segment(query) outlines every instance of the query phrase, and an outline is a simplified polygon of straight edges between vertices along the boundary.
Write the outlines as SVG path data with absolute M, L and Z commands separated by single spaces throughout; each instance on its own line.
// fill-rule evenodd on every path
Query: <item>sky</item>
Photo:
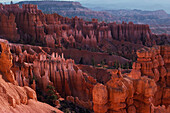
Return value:
M 81 3 L 82 5 L 93 9 L 97 7 L 99 8 L 100 7 L 103 9 L 133 9 L 150 10 L 158 10 L 162 9 L 169 13 L 170 15 L 170 0 L 73 0 L 73 1 L 77 1 Z M 8 3 L 12 0 L 1 0 L 0 2 L 3 3 L 5 2 Z M 25 0 L 13 0 L 13 2 L 23 1 Z M 63 0 L 66 1 L 70 1 L 72 0 Z

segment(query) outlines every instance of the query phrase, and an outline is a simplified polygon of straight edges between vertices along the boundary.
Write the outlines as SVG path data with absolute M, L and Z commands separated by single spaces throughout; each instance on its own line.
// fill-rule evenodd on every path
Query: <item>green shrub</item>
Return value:
M 58 98 L 56 94 L 56 92 L 54 86 L 49 85 L 47 86 L 48 92 L 47 90 L 47 95 L 45 96 L 47 100 L 46 100 L 48 104 L 51 104 L 49 105 L 55 106 L 55 101 L 59 99 Z

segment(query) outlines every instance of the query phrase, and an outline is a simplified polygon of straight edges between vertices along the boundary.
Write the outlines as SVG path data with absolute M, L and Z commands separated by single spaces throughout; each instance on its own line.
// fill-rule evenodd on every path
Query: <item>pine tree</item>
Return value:
M 83 58 L 82 56 L 79 62 L 79 64 L 83 64 Z
M 92 60 L 92 65 L 95 66 L 95 61 L 93 57 Z
M 56 94 L 56 92 L 54 86 L 48 85 L 47 88 L 48 89 L 47 96 L 47 103 L 48 103 L 53 106 L 55 106 L 55 102 L 58 98 Z

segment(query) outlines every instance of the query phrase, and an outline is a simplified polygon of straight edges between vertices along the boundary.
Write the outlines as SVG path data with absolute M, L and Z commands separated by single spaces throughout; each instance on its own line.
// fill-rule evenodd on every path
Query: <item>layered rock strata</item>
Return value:
M 24 112 L 26 113 L 35 112 L 50 113 L 53 111 L 60 113 L 62 113 L 61 111 L 44 103 L 38 102 L 37 100 L 37 96 L 35 91 L 29 87 L 29 83 L 24 85 L 21 85 L 20 82 L 17 81 L 18 79 L 15 75 L 11 69 L 13 63 L 12 62 L 13 58 L 9 48 L 8 41 L 4 40 L 1 39 L 0 42 L 1 47 L 0 62 L 0 73 L 1 71 L 0 78 L 0 96 L 1 100 L 0 105 L 0 112 L 3 113 L 9 113 L 11 112 L 16 113 L 20 113 Z M 17 85 L 19 84 L 20 86 Z M 21 87 L 22 86 L 24 87 Z
M 170 54 L 169 55 L 170 46 L 166 45 L 168 46 L 157 46 L 150 48 L 144 48 L 137 51 L 137 57 L 138 55 L 137 61 L 138 62 L 134 63 L 132 72 L 130 74 L 131 77 L 136 79 L 137 78 L 143 76 L 147 76 L 150 78 L 154 79 L 157 84 L 158 88 L 158 90 L 155 95 L 154 98 L 154 105 L 159 105 L 161 104 L 167 106 L 170 104 L 169 95 L 169 74 L 170 64 L 169 60 Z M 137 73 L 134 73 L 135 72 Z
M 118 112 L 122 113 L 126 112 L 143 113 L 150 113 L 158 111 L 164 111 L 168 113 L 169 107 L 168 108 L 169 102 L 169 95 L 168 82 L 168 74 L 169 46 L 165 46 L 150 48 L 146 48 L 137 52 L 139 58 L 137 62 L 133 64 L 133 69 L 129 75 L 129 77 L 121 74 L 121 69 L 115 70 L 105 71 L 101 71 L 108 76 L 109 72 L 113 76 L 108 80 L 103 81 L 100 81 L 100 75 L 96 74 L 95 76 L 87 75 L 91 73 L 85 73 L 75 64 L 73 60 L 69 59 L 65 60 L 63 53 L 60 57 L 56 52 L 51 55 L 48 54 L 40 48 L 29 49 L 26 45 L 24 49 L 19 45 L 14 45 L 10 44 L 12 53 L 12 56 L 7 42 L 8 41 L 2 40 L 0 42 L 2 49 L 1 57 L 1 61 L 6 58 L 7 63 L 1 63 L 4 65 L 11 64 L 13 59 L 13 66 L 6 70 L 12 70 L 14 78 L 11 80 L 16 81 L 12 84 L 17 84 L 24 87 L 26 92 L 31 91 L 35 92 L 28 87 L 32 87 L 36 91 L 38 87 L 45 93 L 47 90 L 47 86 L 50 85 L 54 86 L 58 93 L 68 101 L 75 103 L 91 110 L 97 113 L 104 112 L 114 113 Z M 159 80 L 156 79 L 155 75 L 151 76 L 154 69 L 150 69 L 154 67 L 159 70 L 157 71 L 160 73 Z M 158 62 L 151 65 L 150 60 L 152 57 L 150 50 L 154 53 L 153 61 L 156 62 L 155 59 L 158 58 Z M 19 102 L 13 100 L 9 102 L 14 104 Z M 164 105 L 167 107 L 156 107 L 154 107 L 158 105 Z M 34 50 L 41 51 L 38 55 Z M 87 70 L 82 65 L 83 70 Z M 4 59 L 3 55 L 7 55 Z M 30 93 L 26 95 L 34 95 Z M 149 61 L 149 66 L 146 65 Z M 9 81 L 8 78 L 4 80 Z M 3 74 L 2 77 L 7 75 Z M 138 72 L 140 73 L 136 73 L 135 70 Z M 1 71 L 3 73 L 2 68 Z M 8 77 L 11 78 L 11 76 Z M 22 101 L 25 102 L 25 100 Z
M 151 46 L 157 44 L 162 44 L 169 43 L 168 40 L 169 36 L 167 35 L 160 36 L 153 34 L 150 30 L 148 25 L 138 25 L 131 22 L 127 23 L 123 22 L 122 24 L 112 23 L 99 22 L 95 19 L 92 19 L 92 21 L 85 21 L 77 17 L 71 18 L 63 17 L 57 14 L 44 14 L 39 10 L 38 10 L 36 5 L 28 4 L 23 4 L 21 9 L 16 3 L 12 5 L 1 5 L 0 13 L 1 17 L 0 24 L 0 36 L 12 42 L 17 42 L 30 44 L 34 45 L 35 44 L 41 45 L 53 48 L 59 47 L 70 48 L 76 48 L 85 49 L 93 51 L 103 51 L 120 55 L 128 58 L 132 58 L 135 54 L 136 50 L 144 46 Z

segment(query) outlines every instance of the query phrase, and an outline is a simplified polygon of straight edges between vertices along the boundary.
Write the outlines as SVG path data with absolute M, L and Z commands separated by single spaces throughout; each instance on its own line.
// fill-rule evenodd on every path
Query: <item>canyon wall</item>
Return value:
M 13 59 L 12 55 L 10 51 L 10 48 L 8 44 L 8 41 L 0 39 L 1 52 L 0 55 L 0 73 L 1 71 L 0 78 L 0 96 L 1 100 L 0 105 L 0 112 L 3 113 L 7 113 L 5 112 L 11 113 L 9 112 L 18 113 L 22 113 L 24 109 L 24 111 L 25 113 L 34 112 L 32 113 L 38 112 L 47 113 L 51 113 L 51 111 L 56 111 L 54 112 L 62 113 L 61 111 L 47 104 L 43 103 L 37 101 L 37 96 L 35 91 L 26 85 L 21 85 L 18 83 L 15 75 L 11 69 L 12 65 L 13 65 L 12 61 Z
M 154 79 L 158 87 L 158 89 L 154 96 L 154 105 L 159 105 L 161 104 L 167 106 L 170 104 L 169 98 L 169 84 L 170 76 L 169 78 L 170 66 L 170 60 L 169 62 L 170 56 L 170 46 L 166 45 L 168 46 L 157 46 L 150 48 L 143 48 L 137 51 L 137 57 L 138 55 L 137 62 L 133 64 L 133 69 L 131 73 L 130 72 L 130 77 L 134 78 L 138 78 L 141 76 L 147 76 L 150 78 Z
M 14 44 L 10 44 L 11 50 L 13 54 L 13 65 L 11 69 L 14 73 L 14 77 L 18 85 L 23 86 L 28 86 L 32 88 L 36 91 L 39 98 L 43 101 L 44 99 L 41 94 L 39 96 L 39 91 L 40 89 L 44 96 L 48 93 L 48 89 L 47 88 L 49 85 L 54 86 L 58 94 L 65 99 L 89 109 L 92 109 L 92 90 L 93 86 L 97 83 L 95 79 L 87 74 L 83 72 L 79 68 L 74 62 L 72 59 L 69 59 L 65 60 L 63 53 L 61 56 L 57 53 L 53 53 L 50 55 L 48 54 L 40 48 L 33 48 L 36 49 L 41 52 L 40 53 L 36 53 L 31 47 L 27 46 L 22 47 L 21 45 Z
M 42 51 L 38 54 L 34 51 L 27 48 L 27 46 L 24 47 L 20 45 L 14 44 L 10 44 L 11 50 L 13 53 L 13 65 L 12 70 L 14 73 L 17 83 L 22 86 L 29 86 L 36 90 L 39 88 L 45 92 L 49 84 L 55 86 L 58 93 L 68 101 L 72 102 L 89 109 L 93 109 L 95 113 L 102 112 L 100 113 L 109 112 L 118 112 L 122 113 L 126 112 L 131 113 L 131 112 L 138 113 L 150 113 L 158 111 L 163 112 L 164 111 L 168 113 L 169 108 L 168 81 L 168 67 L 167 69 L 169 56 L 168 50 L 169 46 L 158 46 L 151 48 L 145 48 L 138 50 L 137 54 L 139 58 L 133 65 L 132 73 L 126 74 L 122 74 L 120 69 L 111 70 L 110 73 L 107 70 L 91 68 L 88 66 L 75 65 L 73 60 L 69 59 L 65 61 L 63 53 L 61 56 L 56 53 L 49 55 L 44 51 L 37 47 L 37 51 Z M 158 73 L 163 73 L 163 77 L 161 74 L 157 77 L 157 75 L 153 74 L 156 68 Z M 29 83 L 33 78 L 34 75 L 36 79 L 37 78 L 36 82 Z M 153 62 L 151 65 L 151 61 L 156 62 L 156 57 L 158 63 L 154 63 L 155 69 L 153 69 Z M 167 111 L 164 106 L 160 107 L 157 105 L 164 105 L 167 107 Z M 154 56 L 152 61 L 150 56 Z
M 45 99 L 38 94 L 38 91 L 40 88 L 45 95 L 47 92 L 47 86 L 50 85 L 54 86 L 59 95 L 64 98 L 68 101 L 84 107 L 88 109 L 92 110 L 96 113 L 102 113 L 106 112 L 111 113 L 118 113 L 116 112 L 125 113 L 147 113 L 162 112 L 168 113 L 170 109 L 169 104 L 169 91 L 168 87 L 169 59 L 169 46 L 158 46 L 151 48 L 145 48 L 137 51 L 138 58 L 137 62 L 133 64 L 133 68 L 130 74 L 121 74 L 121 68 L 108 71 L 100 69 L 104 76 L 111 79 L 105 79 L 105 82 L 100 80 L 101 75 L 97 74 L 93 76 L 89 73 L 93 72 L 86 73 L 85 70 L 88 71 L 88 67 L 77 66 L 72 59 L 65 60 L 63 53 L 61 56 L 56 53 L 48 54 L 39 47 L 32 49 L 28 46 L 21 45 L 17 44 L 11 44 L 9 49 L 9 46 L 7 41 L 0 39 L 2 49 L 1 58 L 0 62 L 5 61 L 8 63 L 1 63 L 3 70 L 1 67 L 2 77 L 4 82 L 10 82 L 15 85 L 19 84 L 18 85 L 22 87 L 27 88 L 33 92 L 37 91 L 37 95 L 41 97 L 39 98 Z M 17 100 L 12 100 L 11 102 L 14 107 Z M 42 51 L 38 54 L 33 50 Z M 96 68 L 89 70 L 95 72 Z M 36 95 L 31 93 L 30 93 L 27 95 Z M 12 54 L 9 52 L 11 47 Z M 156 72 L 161 74 L 157 75 L 156 76 Z M 31 97 L 35 99 L 36 99 L 36 96 Z M 33 88 L 34 90 L 30 89 L 29 87 Z M 152 60 L 154 62 L 153 66 Z M 164 106 L 157 106 L 162 105 Z
M 170 53 L 169 55 L 170 46 L 166 45 L 167 46 L 157 46 L 150 48 L 146 47 L 141 49 L 137 51 L 137 57 L 138 55 L 137 61 L 133 63 L 133 67 L 132 71 L 128 74 L 128 73 L 123 74 L 122 75 L 120 70 L 116 70 L 112 72 L 112 78 L 105 84 L 98 84 L 94 86 L 93 91 L 93 108 L 94 112 L 99 113 L 103 113 L 107 112 L 112 113 L 127 113 L 125 112 L 132 113 L 155 113 L 160 112 L 158 113 L 164 112 L 169 113 L 170 108 L 169 91 L 169 61 Z M 162 107 L 159 105 L 163 105 Z M 154 107 L 157 106 L 159 107 Z
M 52 48 L 57 48 L 62 47 L 67 49 L 68 48 L 84 49 L 94 51 L 104 52 L 111 53 L 122 56 L 132 59 L 133 56 L 135 56 L 135 51 L 142 47 L 147 46 L 151 46 L 157 44 L 162 44 L 169 43 L 168 41 L 169 35 L 165 35 L 161 36 L 152 34 L 150 30 L 148 25 L 142 25 L 134 24 L 131 22 L 128 23 L 122 22 L 122 24 L 100 22 L 96 19 L 92 19 L 92 21 L 85 21 L 77 17 L 71 18 L 63 17 L 57 14 L 44 14 L 39 10 L 38 10 L 36 5 L 27 4 L 23 4 L 22 8 L 19 8 L 20 5 L 14 4 L 12 5 L 1 5 L 0 14 L 1 14 L 0 27 L 1 31 L 0 36 L 12 42 L 23 43 L 34 45 L 39 45 L 46 46 Z
M 32 98 L 36 101 L 35 90 L 38 96 L 42 101 L 46 99 L 41 96 L 48 92 L 47 86 L 54 86 L 58 95 L 69 101 L 89 109 L 97 113 L 103 113 L 107 112 L 112 113 L 143 113 L 164 112 L 168 113 L 170 101 L 169 98 L 169 79 L 169 62 L 169 46 L 156 46 L 151 48 L 145 47 L 160 44 L 164 44 L 168 43 L 169 35 L 164 35 L 160 36 L 152 34 L 148 25 L 137 25 L 130 22 L 128 24 L 124 22 L 122 24 L 99 22 L 95 19 L 89 22 L 76 17 L 71 19 L 55 14 L 44 14 L 39 10 L 38 10 L 36 5 L 27 4 L 22 6 L 22 9 L 16 4 L 12 5 L 0 5 L 0 37 L 8 40 L 0 40 L 1 49 L 0 64 L 0 71 L 4 82 L 11 82 L 8 84 L 13 84 L 12 88 L 18 85 L 22 87 L 22 91 L 20 92 L 27 92 L 27 90 L 32 90 L 27 95 L 24 93 L 24 98 L 29 98 L 29 95 L 34 95 Z M 131 72 L 127 74 L 121 74 L 121 69 L 106 71 L 108 69 L 102 69 L 76 65 L 73 59 L 65 59 L 63 52 L 66 54 L 68 58 L 69 54 L 68 48 L 85 49 L 94 53 L 82 51 L 75 52 L 75 50 L 70 50 L 74 53 L 80 55 L 85 56 L 89 53 L 97 59 L 99 63 L 101 58 L 106 60 L 115 58 L 115 60 L 119 60 L 121 63 L 129 61 L 121 57 L 110 55 L 108 57 L 108 53 L 119 55 L 132 59 L 137 51 L 137 60 L 133 65 L 133 68 Z M 19 104 L 21 100 L 24 104 L 27 99 L 15 99 L 9 96 L 9 101 L 14 106 Z M 101 75 L 95 72 L 100 70 L 103 74 Z M 87 64 L 90 64 L 90 59 L 86 59 Z M 8 41 L 15 42 L 15 44 L 12 43 L 8 44 Z M 76 56 L 75 60 L 81 61 Z M 56 52 L 60 50 L 60 55 Z M 20 93 L 16 93 L 16 95 L 21 95 Z M 42 95 L 37 92 L 41 91 Z M 103 53 L 107 51 L 107 55 Z

